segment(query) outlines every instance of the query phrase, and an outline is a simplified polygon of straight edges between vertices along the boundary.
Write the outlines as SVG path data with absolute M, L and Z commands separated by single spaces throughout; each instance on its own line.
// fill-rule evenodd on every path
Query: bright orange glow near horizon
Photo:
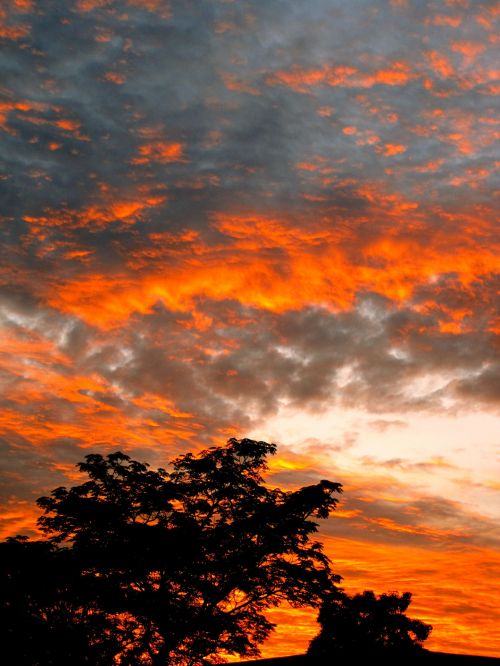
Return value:
M 335 516 L 321 526 L 321 537 L 347 590 L 410 591 L 415 596 L 409 614 L 432 623 L 431 649 L 500 656 L 497 636 L 500 554 L 499 345 L 498 108 L 498 5 L 490 0 L 376 0 L 366 3 L 320 0 L 255 3 L 250 1 L 110 0 L 13 0 L 0 8 L 0 37 L 5 74 L 0 91 L 1 152 L 7 169 L 1 177 L 0 352 L 1 536 L 36 533 L 36 498 L 80 478 L 74 466 L 88 453 L 122 450 L 157 467 L 180 454 L 244 436 L 278 442 L 278 455 L 270 463 L 269 482 L 292 489 L 328 477 L 346 488 Z M 265 657 L 303 651 L 317 629 L 311 609 L 272 609 L 278 632 L 262 647 Z
M 500 647 L 497 628 L 499 619 L 497 600 L 499 591 L 498 584 L 490 582 L 500 574 L 500 556 L 496 549 L 452 549 L 444 552 L 398 546 L 388 548 L 384 545 L 351 539 L 335 538 L 328 545 L 327 550 L 335 563 L 337 571 L 346 571 L 345 590 L 352 594 L 373 588 L 377 593 L 384 591 L 412 591 L 412 602 L 407 614 L 433 625 L 434 629 L 426 645 L 430 650 L 461 654 L 472 652 L 480 657 L 498 654 Z M 305 653 L 310 640 L 318 633 L 315 610 L 280 608 L 269 612 L 269 618 L 279 626 L 263 652 L 263 657 L 282 656 Z M 469 577 L 468 590 L 463 589 L 462 581 Z M 474 647 L 471 651 L 471 640 Z

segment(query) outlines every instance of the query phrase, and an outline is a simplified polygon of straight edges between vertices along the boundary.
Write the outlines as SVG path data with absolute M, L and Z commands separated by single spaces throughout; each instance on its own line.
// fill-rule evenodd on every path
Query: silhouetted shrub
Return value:
M 402 594 L 390 593 L 377 596 L 371 590 L 351 596 L 343 592 L 336 592 L 322 604 L 318 619 L 322 629 L 311 643 L 307 654 L 323 662 L 345 658 L 376 659 L 398 658 L 402 659 L 417 655 L 422 652 L 422 644 L 428 637 L 433 627 L 418 620 L 407 617 L 405 613 L 411 601 L 411 595 L 408 591 Z

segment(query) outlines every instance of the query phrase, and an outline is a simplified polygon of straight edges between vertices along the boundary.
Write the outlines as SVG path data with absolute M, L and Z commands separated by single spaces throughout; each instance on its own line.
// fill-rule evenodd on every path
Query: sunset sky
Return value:
M 277 442 L 268 480 L 290 489 L 325 478 L 343 483 L 345 491 L 335 517 L 320 526 L 325 546 L 347 590 L 413 591 L 411 614 L 434 625 L 430 649 L 500 656 L 500 527 L 499 230 L 496 199 L 498 158 L 498 2 L 479 0 L 6 0 L 0 7 L 2 65 L 0 113 L 1 153 L 0 369 L 1 535 L 34 534 L 35 499 L 55 487 L 80 481 L 74 465 L 88 453 L 121 450 L 156 467 L 182 452 L 222 443 L 231 435 Z M 271 613 L 280 628 L 263 650 L 264 657 L 302 652 L 316 631 L 313 611 L 282 608 Z

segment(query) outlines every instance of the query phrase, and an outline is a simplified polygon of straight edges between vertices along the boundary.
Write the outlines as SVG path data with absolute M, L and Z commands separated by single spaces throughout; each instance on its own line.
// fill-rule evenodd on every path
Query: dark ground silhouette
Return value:
M 422 664 L 426 664 L 438 666 L 500 666 L 500 658 L 454 654 L 424 650 L 420 656 L 414 657 L 410 661 L 406 660 L 395 663 L 405 665 L 409 663 Z M 305 655 L 297 655 L 295 656 L 239 662 L 237 664 L 247 664 L 247 666 L 314 666 L 317 664 L 333 664 L 347 665 L 352 663 L 347 656 L 345 660 L 320 662 L 316 658 Z

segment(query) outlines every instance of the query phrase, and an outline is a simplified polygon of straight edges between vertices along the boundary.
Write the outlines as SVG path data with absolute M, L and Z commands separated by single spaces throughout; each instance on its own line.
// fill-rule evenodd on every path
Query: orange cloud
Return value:
M 417 172 L 424 173 L 434 173 L 439 170 L 444 163 L 444 159 L 435 159 L 437 160 L 432 160 L 418 167 L 414 167 Z
M 170 4 L 167 0 L 127 0 L 128 5 L 137 7 L 145 9 L 152 13 L 156 14 L 162 18 L 162 19 L 167 20 L 172 17 L 172 10 Z
M 55 125 L 61 129 L 71 132 L 75 131 L 79 129 L 81 125 L 79 121 L 68 119 L 62 119 L 54 122 Z
M 460 53 L 463 57 L 465 63 L 470 64 L 474 62 L 478 55 L 482 53 L 486 49 L 485 45 L 481 43 L 473 42 L 458 41 L 451 44 L 451 49 L 455 52 Z
M 397 61 L 384 68 L 370 72 L 364 72 L 355 67 L 346 65 L 338 66 L 325 66 L 320 69 L 308 69 L 295 65 L 288 70 L 277 71 L 268 77 L 266 81 L 267 85 L 284 85 L 297 92 L 303 93 L 308 92 L 310 87 L 319 85 L 336 86 L 351 88 L 370 88 L 376 85 L 397 86 L 406 84 L 415 77 L 408 65 L 403 62 Z
M 462 23 L 462 19 L 458 16 L 446 15 L 436 15 L 431 19 L 427 22 L 437 26 L 443 26 L 455 28 L 459 28 Z
M 0 24 L 0 38 L 10 40 L 16 41 L 21 39 L 27 36 L 30 32 L 30 27 L 25 25 L 17 26 L 9 26 Z
M 181 161 L 183 160 L 184 146 L 182 143 L 174 142 L 158 141 L 143 144 L 138 148 L 139 156 L 131 160 L 131 164 L 147 164 L 151 162 L 166 163 Z
M 36 126 L 48 125 L 62 131 L 64 137 L 68 132 L 75 138 L 81 141 L 89 141 L 88 137 L 80 133 L 81 124 L 79 120 L 65 117 L 54 118 L 53 116 L 61 115 L 64 111 L 63 107 L 55 106 L 50 106 L 45 103 L 28 100 L 21 100 L 17 101 L 0 102 L 0 127 L 6 131 L 16 132 L 9 129 L 9 123 L 12 113 L 15 118 Z M 51 117 L 47 117 L 49 113 Z
M 165 202 L 166 196 L 147 196 L 142 199 L 123 199 L 114 200 L 110 198 L 107 203 L 96 205 L 91 205 L 80 210 L 46 210 L 44 215 L 34 216 L 24 216 L 24 221 L 31 225 L 33 232 L 41 228 L 57 228 L 74 229 L 87 227 L 96 229 L 104 227 L 111 223 L 118 221 L 127 224 L 132 224 L 142 212 L 148 208 L 157 206 Z
M 22 13 L 28 13 L 33 11 L 35 6 L 35 0 L 14 0 L 13 4 L 16 11 Z
M 300 162 L 295 165 L 297 169 L 307 171 L 316 171 L 320 168 L 319 165 L 313 163 L 307 162 Z
M 500 9 L 497 5 L 493 4 L 492 6 L 481 7 L 481 13 L 477 14 L 475 17 L 476 22 L 484 28 L 485 30 L 490 31 L 494 29 L 496 20 L 500 14 Z
M 330 117 L 333 115 L 333 111 L 332 107 L 326 106 L 321 106 L 318 110 L 317 112 L 319 116 L 324 117 Z
M 20 15 L 26 14 L 34 10 L 34 4 L 32 0 L 12 0 L 9 2 L 3 3 L 0 7 L 0 39 L 16 41 L 28 36 L 31 31 L 31 26 L 26 23 L 18 23 Z
M 122 85 L 126 82 L 126 78 L 125 74 L 114 71 L 109 71 L 104 74 L 104 79 L 117 85 Z
M 10 113 L 19 111 L 23 113 L 31 111 L 43 111 L 47 109 L 48 105 L 43 103 L 25 100 L 21 100 L 17 101 L 6 101 L 0 102 L 0 125 L 5 131 L 8 119 Z
M 385 156 L 391 156 L 401 154 L 407 151 L 407 146 L 400 144 L 391 144 L 389 143 L 384 145 L 383 154 Z
M 436 51 L 432 51 L 427 54 L 432 68 L 437 74 L 443 78 L 447 78 L 452 76 L 455 74 L 454 69 L 451 64 L 448 58 L 442 54 Z
M 262 95 L 261 91 L 255 87 L 250 85 L 244 81 L 238 78 L 235 74 L 228 72 L 222 72 L 221 77 L 227 89 L 238 92 L 244 92 L 253 95 Z
M 132 7 L 136 7 L 144 9 L 157 15 L 164 19 L 168 19 L 172 16 L 172 11 L 168 0 L 126 0 L 127 4 Z M 78 10 L 85 13 L 104 8 L 110 7 L 114 4 L 114 0 L 78 0 L 77 6 Z
M 205 244 L 200 236 L 168 237 L 167 242 L 129 252 L 129 262 L 132 267 L 142 267 L 141 273 L 131 276 L 124 270 L 113 273 L 83 274 L 77 279 L 61 280 L 46 287 L 45 296 L 52 306 L 76 315 L 95 325 L 108 327 L 124 320 L 133 312 L 148 313 L 157 301 L 176 311 L 191 311 L 197 298 L 218 300 L 235 299 L 243 304 L 278 312 L 314 304 L 343 309 L 351 306 L 358 290 L 374 290 L 398 302 L 408 299 L 417 285 L 425 284 L 436 275 L 451 272 L 465 285 L 497 269 L 497 256 L 494 245 L 484 245 L 479 253 L 475 239 L 481 228 L 488 234 L 491 222 L 474 212 L 458 211 L 449 215 L 450 224 L 427 226 L 424 213 L 415 203 L 395 194 L 384 194 L 375 187 L 366 186 L 358 191 L 376 216 L 382 215 L 387 223 L 405 218 L 406 226 L 388 233 L 385 226 L 378 235 L 363 244 L 356 241 L 356 228 L 312 224 L 305 219 L 300 226 L 283 218 L 248 214 L 216 214 L 212 223 L 225 242 Z M 145 205 L 128 202 L 105 211 L 96 210 L 91 217 L 88 210 L 74 222 L 83 226 L 89 219 L 104 225 L 122 215 L 139 215 Z M 66 224 L 65 216 L 57 218 L 27 220 L 37 224 Z M 164 271 L 164 262 L 168 262 L 169 272 Z M 414 225 L 415 233 L 405 233 Z

